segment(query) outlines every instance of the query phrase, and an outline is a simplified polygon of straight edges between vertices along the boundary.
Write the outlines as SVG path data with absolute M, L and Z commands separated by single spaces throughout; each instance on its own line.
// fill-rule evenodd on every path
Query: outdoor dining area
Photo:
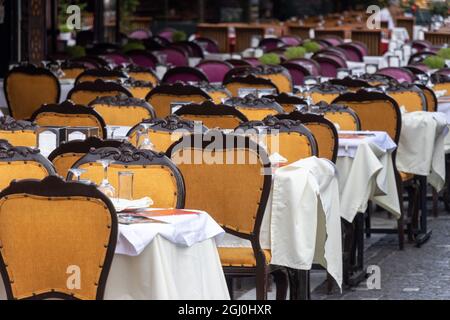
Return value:
M 415 264 L 430 258 L 428 249 L 448 247 L 450 200 L 450 47 L 450 22 L 446 14 L 434 14 L 429 24 L 418 24 L 418 13 L 399 5 L 403 1 L 389 1 L 385 9 L 391 14 L 373 29 L 367 22 L 372 13 L 351 7 L 333 13 L 253 21 L 251 9 L 248 21 L 209 21 L 206 1 L 192 1 L 202 10 L 192 32 L 165 26 L 155 31 L 152 22 L 136 15 L 146 4 L 137 5 L 133 15 L 123 9 L 120 1 L 60 1 L 33 0 L 7 3 L 5 20 L 0 26 L 0 33 L 12 39 L 10 50 L 2 56 L 3 71 L 0 96 L 0 300 L 43 299 L 118 300 L 296 300 L 364 298 L 363 289 L 371 293 L 369 279 L 381 275 L 381 288 L 374 285 L 380 299 L 420 298 L 425 288 L 405 283 L 387 272 L 400 264 L 408 273 L 422 278 L 424 271 Z M 80 5 L 86 26 L 63 33 L 61 5 Z M 449 285 L 432 289 L 440 298 L 450 298 Z M 448 282 L 448 265 L 439 271 Z M 390 292 L 388 279 L 399 290 Z M 386 254 L 383 259 L 375 260 L 378 252 Z M 371 273 L 375 264 L 382 274 Z M 412 256 L 415 262 L 410 264 L 405 257 Z

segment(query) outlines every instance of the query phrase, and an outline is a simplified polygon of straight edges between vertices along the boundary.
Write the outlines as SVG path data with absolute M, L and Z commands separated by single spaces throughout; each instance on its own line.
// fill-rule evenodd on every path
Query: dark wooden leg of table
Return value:
M 419 186 L 420 208 L 419 228 L 418 233 L 416 236 L 416 246 L 419 247 L 423 244 L 428 241 L 433 231 L 427 229 L 427 181 L 426 176 L 418 176 Z

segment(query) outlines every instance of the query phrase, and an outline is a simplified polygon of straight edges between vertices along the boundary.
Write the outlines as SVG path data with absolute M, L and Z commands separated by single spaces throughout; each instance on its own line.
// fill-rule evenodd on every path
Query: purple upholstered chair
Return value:
M 356 45 L 352 43 L 345 43 L 338 46 L 338 47 L 345 51 L 345 55 L 348 61 L 361 62 L 363 62 L 363 56 L 364 56 L 360 48 Z
M 168 70 L 165 74 L 161 82 L 171 84 L 181 81 L 182 82 L 208 82 L 208 77 L 200 70 L 195 68 L 184 66 L 176 67 Z
M 343 68 L 347 68 L 347 65 L 344 59 L 336 55 L 326 54 L 322 54 L 324 55 L 318 55 L 313 58 L 313 59 L 319 63 L 320 67 L 320 75 L 324 77 L 330 77 L 334 78 L 338 75 L 337 74 L 338 69 Z
M 209 53 L 220 53 L 220 50 L 218 45 L 216 41 L 212 39 L 204 37 L 198 37 L 193 41 L 200 45 L 202 49 L 207 51 Z
M 258 58 L 249 57 L 245 58 L 242 59 L 248 62 L 253 66 L 255 67 L 261 65 L 261 63 L 259 59 Z
M 321 40 L 327 43 L 331 46 L 334 47 L 339 45 L 343 43 L 343 39 L 337 36 L 325 36 L 321 38 Z
M 142 29 L 139 29 L 132 31 L 128 36 L 129 39 L 142 40 L 149 39 L 151 36 L 151 32 L 148 30 Z
M 298 59 L 294 59 L 287 61 L 290 63 L 294 63 L 299 65 L 303 67 L 308 70 L 311 75 L 316 77 L 320 75 L 320 66 L 315 60 L 304 58 L 296 58 Z
M 312 75 L 310 71 L 305 67 L 297 63 L 287 62 L 281 64 L 281 66 L 285 67 L 289 72 L 291 76 L 293 83 L 294 86 L 303 85 L 304 83 L 304 79 L 306 76 L 310 76 Z
M 171 28 L 167 28 L 158 33 L 158 36 L 164 38 L 170 42 L 172 42 L 173 35 L 175 31 L 175 30 Z
M 302 42 L 302 41 L 299 37 L 292 35 L 288 35 L 281 37 L 281 41 L 286 45 L 291 46 L 300 46 Z
M 396 79 L 400 83 L 404 82 L 413 83 L 416 79 L 417 77 L 409 70 L 404 68 L 398 67 L 389 67 L 378 70 L 377 73 L 378 74 L 386 75 Z
M 277 38 L 263 38 L 265 39 L 261 39 L 258 46 L 266 52 L 276 49 L 284 45 L 284 42 L 281 40 Z
M 169 63 L 174 66 L 187 66 L 189 65 L 188 60 L 188 58 L 185 53 L 181 50 L 177 48 L 163 48 L 165 49 L 158 50 L 158 53 L 166 55 L 166 62 Z
M 229 70 L 233 69 L 233 65 L 227 62 L 223 61 L 209 60 L 210 61 L 206 60 L 205 61 L 201 61 L 196 67 L 198 69 L 202 71 L 208 78 L 211 83 L 219 82 L 222 83 L 224 79 L 224 77 Z
M 445 68 L 441 69 L 435 72 L 437 74 L 442 74 L 448 76 L 450 76 L 450 68 Z
M 423 51 L 429 51 L 432 47 L 432 43 L 426 40 L 414 40 L 413 42 L 412 40 L 411 46 L 412 48 L 417 50 L 418 52 Z
M 115 53 L 106 53 L 101 55 L 102 57 L 110 63 L 112 63 L 116 65 L 121 65 L 125 63 L 131 63 L 131 61 L 128 56 L 118 52 L 113 52 Z
M 155 71 L 158 60 L 152 53 L 151 53 L 144 50 L 132 50 L 126 53 L 129 56 L 133 63 L 139 66 L 150 68 Z

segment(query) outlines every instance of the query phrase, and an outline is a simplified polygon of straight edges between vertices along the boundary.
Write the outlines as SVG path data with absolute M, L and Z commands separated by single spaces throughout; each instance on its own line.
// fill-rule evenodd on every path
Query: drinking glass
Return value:
M 121 199 L 132 200 L 133 198 L 133 180 L 134 176 L 133 172 L 125 171 L 122 171 L 118 172 L 118 198 Z
M 101 159 L 96 161 L 101 164 L 103 168 L 104 174 L 103 180 L 102 181 L 98 188 L 101 191 L 107 196 L 111 198 L 113 198 L 115 194 L 115 189 L 110 183 L 108 179 L 108 169 L 110 165 L 114 160 L 110 159 Z
M 76 168 L 72 168 L 68 170 L 75 176 L 75 177 L 78 182 L 82 181 L 81 180 L 80 178 L 81 176 L 81 175 L 87 171 L 86 169 Z

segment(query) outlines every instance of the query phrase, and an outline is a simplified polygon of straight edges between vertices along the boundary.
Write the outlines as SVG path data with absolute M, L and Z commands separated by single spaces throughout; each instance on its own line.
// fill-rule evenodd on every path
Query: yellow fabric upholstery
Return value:
M 408 181 L 414 178 L 414 175 L 413 174 L 400 171 L 399 170 L 400 177 L 403 182 Z
M 222 265 L 225 266 L 250 267 L 256 267 L 256 261 L 253 250 L 252 248 L 238 247 L 218 247 L 218 250 Z M 269 264 L 271 260 L 271 250 L 264 249 L 263 251 L 267 264 Z
M 384 131 L 388 133 L 392 140 L 396 141 L 397 126 L 397 120 L 398 122 L 397 114 L 389 101 L 363 101 L 354 102 L 340 101 L 339 104 L 346 105 L 355 111 L 360 120 L 361 130 L 378 131 Z
M 48 112 L 44 112 L 37 115 L 35 122 L 40 126 L 58 126 L 79 127 L 86 126 L 95 127 L 99 127 L 99 133 L 100 137 L 103 136 L 103 130 L 102 125 L 95 116 L 88 114 L 67 114 Z
M 190 102 L 200 104 L 208 99 L 202 96 L 196 95 L 181 96 L 175 95 L 155 94 L 150 97 L 148 101 L 153 107 L 158 118 L 163 118 L 171 114 L 171 103 L 176 102 Z
M 61 154 L 54 158 L 52 162 L 55 167 L 56 171 L 61 177 L 66 178 L 69 172 L 69 169 L 73 167 L 73 166 L 79 159 L 85 155 L 84 153 L 67 153 L 65 154 Z
M 287 165 L 294 162 L 308 157 L 313 156 L 312 147 L 307 137 L 296 132 L 280 132 L 277 134 L 271 134 L 267 135 L 266 144 L 270 155 L 271 153 L 277 152 L 281 155 L 288 160 Z
M 339 93 L 328 93 L 312 92 L 310 95 L 313 103 L 315 104 L 321 102 L 319 101 L 323 101 L 327 103 L 327 104 L 331 104 L 334 100 L 336 98 L 339 96 Z
M 425 111 L 431 112 L 435 112 L 437 109 L 436 102 L 432 94 L 429 90 L 423 90 L 423 94 L 424 93 L 427 105 L 427 110 Z
M 146 108 L 139 106 L 129 106 L 125 107 L 121 106 L 116 106 L 101 104 L 96 104 L 91 106 L 97 111 L 105 121 L 106 125 L 115 126 L 133 126 L 139 123 L 144 119 L 151 118 L 151 113 Z
M 37 146 L 37 133 L 34 131 L 26 130 L 16 131 L 12 131 L 0 130 L 0 139 L 3 139 L 8 141 L 8 142 L 14 146 L 18 146 L 35 147 Z
M 318 156 L 321 158 L 325 158 L 329 160 L 333 159 L 334 150 L 335 146 L 335 141 L 334 132 L 326 125 L 322 123 L 304 123 L 305 126 L 311 131 L 315 138 L 317 143 L 318 149 Z
M 116 96 L 124 93 L 116 91 L 101 92 L 89 91 L 76 91 L 71 95 L 70 100 L 71 100 L 76 104 L 87 105 L 94 100 L 99 97 L 110 96 Z
M 157 86 L 157 85 L 159 81 L 155 76 L 148 72 L 128 72 L 128 75 L 132 78 L 136 80 L 147 81 L 152 83 L 153 87 Z
M 399 107 L 404 106 L 407 112 L 424 111 L 426 106 L 423 103 L 421 95 L 417 92 L 409 91 L 407 92 L 388 92 L 389 96 L 393 98 L 397 103 Z
M 151 198 L 154 202 L 153 207 L 162 208 L 175 208 L 177 203 L 177 195 L 178 191 L 175 177 L 168 167 L 155 165 L 148 166 L 136 165 L 132 165 L 112 164 L 108 170 L 108 179 L 115 189 L 117 194 L 118 189 L 118 172 L 123 171 L 133 172 L 133 199 L 139 199 L 146 196 Z M 104 175 L 102 166 L 97 163 L 87 163 L 80 166 L 80 168 L 88 170 L 81 177 L 100 185 Z
M 97 199 L 88 199 L 79 197 L 67 198 L 52 198 L 18 194 L 9 196 L 0 200 L 0 242 L 4 247 L 0 249 L 3 258 L 8 266 L 8 273 L 12 281 L 12 289 L 15 298 L 19 299 L 31 297 L 35 294 L 39 294 L 54 291 L 68 294 L 80 299 L 95 299 L 102 266 L 104 261 L 111 232 L 111 215 L 103 202 Z M 70 274 L 67 273 L 69 266 L 77 266 L 81 269 L 80 289 L 69 289 L 67 285 Z
M 446 82 L 448 83 L 438 83 L 434 84 L 433 90 L 436 92 L 436 91 L 447 90 L 447 93 L 446 91 L 445 96 L 450 96 L 450 82 Z
M 185 207 L 204 210 L 210 214 L 216 222 L 223 226 L 249 235 L 253 232 L 255 220 L 261 197 L 262 190 L 264 183 L 264 176 L 261 172 L 263 166 L 257 154 L 253 151 L 244 149 L 234 150 L 217 150 L 213 153 L 197 149 L 183 149 L 175 151 L 172 155 L 172 159 L 183 175 L 186 189 L 186 196 Z M 235 181 L 238 176 L 241 181 Z
M 127 88 L 131 93 L 133 97 L 141 99 L 145 99 L 146 95 L 150 92 L 152 88 L 150 87 L 127 87 Z
M 7 85 L 6 89 L 13 117 L 17 120 L 29 119 L 35 110 L 36 110 L 44 104 L 48 104 L 57 103 L 58 97 L 59 83 L 54 79 L 46 75 L 28 75 L 20 73 L 11 73 L 7 80 Z
M 10 182 L 14 180 L 31 179 L 42 179 L 48 176 L 48 172 L 45 167 L 41 164 L 37 162 L 33 161 L 13 161 L 9 163 L 7 162 L 0 162 L 0 190 L 2 190 L 9 186 Z
M 193 115 L 185 114 L 180 116 L 183 119 L 202 122 L 205 127 L 210 128 L 233 129 L 243 123 L 239 118 L 229 115 Z
M 291 79 L 285 75 L 281 73 L 277 73 L 279 74 L 262 75 L 258 75 L 258 77 L 266 79 L 271 80 L 273 84 L 277 87 L 279 92 L 282 93 L 291 93 L 293 90 L 293 85 Z
M 85 82 L 89 81 L 93 82 L 96 80 L 111 81 L 116 81 L 120 79 L 116 76 L 100 76 L 88 75 L 84 75 L 77 79 L 77 83 Z
M 177 141 L 182 137 L 181 133 L 177 132 L 178 133 L 174 133 L 167 131 L 161 131 L 149 130 L 147 135 L 150 140 L 154 146 L 154 150 L 160 152 L 166 152 L 169 147 L 176 141 Z M 140 140 L 141 141 L 137 141 L 137 131 L 133 131 L 129 136 L 130 141 L 134 146 L 138 146 L 142 143 L 145 138 L 145 135 L 141 135 Z
M 212 99 L 215 104 L 219 104 L 222 103 L 222 100 L 230 98 L 228 97 L 230 96 L 226 93 L 222 91 L 209 91 L 208 94 Z
M 280 104 L 286 113 L 290 113 L 296 110 L 295 105 L 293 104 Z
M 278 114 L 277 110 L 273 109 L 266 108 L 262 108 L 246 107 L 236 106 L 236 109 L 246 116 L 249 121 L 258 120 L 262 120 L 269 115 L 274 115 Z
M 359 130 L 357 121 L 353 115 L 347 112 L 335 112 L 329 111 L 324 113 L 325 118 L 334 123 L 339 125 L 339 129 L 342 130 L 356 131 Z
M 249 84 L 245 84 L 237 82 L 232 82 L 225 85 L 226 89 L 231 93 L 232 97 L 238 97 L 239 95 L 239 89 L 274 89 L 274 87 L 270 85 L 261 85 Z
M 62 70 L 64 73 L 63 79 L 76 79 L 81 73 L 85 71 L 83 68 L 69 68 L 67 69 L 62 69 Z

